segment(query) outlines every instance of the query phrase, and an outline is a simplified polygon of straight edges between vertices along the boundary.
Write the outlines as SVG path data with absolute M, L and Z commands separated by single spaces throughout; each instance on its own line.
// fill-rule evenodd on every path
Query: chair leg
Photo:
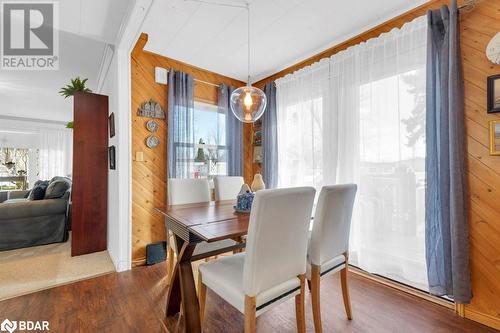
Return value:
M 245 298 L 245 314 L 244 312 L 245 319 L 245 323 L 244 332 L 247 333 L 255 333 L 256 331 L 256 300 L 255 296 L 250 296 L 246 295 Z
M 203 330 L 204 322 L 204 316 L 205 308 L 206 296 L 207 286 L 203 284 L 202 280 L 202 276 L 200 272 L 198 274 L 198 293 L 200 312 L 200 322 L 202 330 Z
M 348 277 L 347 279 L 348 271 L 348 266 L 347 255 L 346 258 L 346 263 L 344 268 L 340 271 L 341 283 L 343 297 L 344 305 L 347 317 L 350 320 L 352 320 L 352 314 L 348 284 Z
M 311 298 L 313 314 L 314 323 L 315 331 L 317 333 L 322 333 L 322 324 L 321 317 L 320 302 L 321 304 L 320 295 L 320 277 L 321 267 L 318 265 L 312 265 L 311 270 Z
M 305 333 L 306 331 L 305 314 L 305 276 L 304 274 L 297 276 L 300 280 L 300 292 L 299 294 L 295 296 L 296 316 L 297 325 L 298 333 Z

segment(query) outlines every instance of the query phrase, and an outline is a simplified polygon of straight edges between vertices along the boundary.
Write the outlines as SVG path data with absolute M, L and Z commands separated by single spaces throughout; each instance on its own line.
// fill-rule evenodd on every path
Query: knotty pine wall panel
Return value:
M 154 71 L 156 67 L 171 68 L 192 74 L 194 78 L 219 85 L 223 83 L 237 87 L 245 84 L 239 81 L 143 50 L 147 40 L 147 35 L 142 33 L 131 55 L 131 76 L 132 106 L 131 111 L 132 121 L 132 255 L 134 266 L 143 264 L 145 260 L 145 248 L 147 244 L 158 241 L 165 240 L 164 221 L 162 215 L 154 211 L 155 207 L 164 208 L 167 196 L 167 133 L 168 125 L 166 120 L 157 120 L 160 126 L 159 131 L 155 133 L 160 139 L 160 145 L 155 149 L 147 148 L 145 142 L 146 137 L 152 134 L 146 129 L 145 124 L 151 118 L 137 117 L 137 110 L 141 104 L 152 99 L 159 103 L 167 113 L 167 86 L 155 83 Z M 217 104 L 217 87 L 201 83 L 195 81 L 195 99 L 206 103 Z M 135 154 L 139 151 L 143 152 L 145 161 L 135 161 Z M 252 169 L 247 169 L 244 174 L 247 182 L 252 179 Z M 246 139 L 251 137 L 251 128 L 247 125 L 244 129 Z M 245 144 L 244 158 L 249 157 L 250 146 Z
M 499 329 L 500 329 L 500 183 L 500 156 L 489 156 L 489 120 L 500 120 L 500 115 L 486 113 L 486 78 L 491 75 L 500 74 L 500 65 L 495 65 L 488 61 L 485 55 L 485 49 L 488 42 L 500 29 L 500 0 L 480 0 L 475 9 L 469 12 L 462 12 L 460 21 L 461 31 L 461 42 L 465 91 L 466 160 L 469 191 L 470 260 L 471 266 L 473 297 L 471 303 L 465 306 L 464 313 L 465 317 Z M 267 82 L 274 80 L 342 50 L 379 35 L 425 14 L 428 9 L 435 9 L 449 2 L 442 0 L 432 1 L 349 40 L 279 72 L 257 83 L 256 86 L 261 87 Z M 251 155 L 245 165 L 255 173 L 260 170 L 260 166 L 252 163 Z

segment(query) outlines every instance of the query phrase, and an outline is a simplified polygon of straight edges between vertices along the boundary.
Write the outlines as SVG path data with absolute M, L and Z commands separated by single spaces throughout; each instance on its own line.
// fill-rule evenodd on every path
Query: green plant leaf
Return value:
M 64 87 L 63 86 L 59 92 L 60 96 L 61 95 L 65 98 L 72 96 L 78 91 L 88 92 L 92 92 L 90 89 L 86 87 L 86 82 L 89 80 L 86 78 L 82 80 L 81 81 L 80 76 L 70 80 L 70 82 L 72 82 Z

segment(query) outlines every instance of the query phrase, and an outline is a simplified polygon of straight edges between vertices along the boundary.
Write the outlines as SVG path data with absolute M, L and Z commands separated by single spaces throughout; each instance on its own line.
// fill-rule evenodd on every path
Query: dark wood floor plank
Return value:
M 150 267 L 138 267 L 128 272 L 114 273 L 0 302 L 0 321 L 7 317 L 11 320 L 49 320 L 51 332 L 164 332 L 175 325 L 176 319 L 165 321 L 167 282 L 164 263 Z M 339 275 L 335 274 L 322 280 L 321 289 L 322 315 L 324 332 L 402 332 L 406 333 L 419 332 L 458 332 L 491 333 L 496 331 L 471 321 L 458 317 L 453 311 L 376 283 L 350 273 L 350 288 L 354 319 L 350 322 L 346 319 L 342 301 Z M 207 296 L 205 332 L 243 332 L 243 316 L 235 309 L 209 290 Z M 258 332 L 296 332 L 294 300 L 291 299 L 259 317 L 257 322 Z M 306 300 L 306 314 L 307 332 L 314 332 L 310 299 L 307 293 Z

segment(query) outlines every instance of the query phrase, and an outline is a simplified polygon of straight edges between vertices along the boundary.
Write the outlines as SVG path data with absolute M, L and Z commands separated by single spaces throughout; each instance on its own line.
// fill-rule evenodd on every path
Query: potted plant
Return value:
M 78 77 L 74 79 L 71 79 L 71 84 L 69 84 L 62 88 L 59 92 L 60 95 L 64 96 L 64 98 L 68 98 L 69 96 L 73 96 L 76 92 L 80 91 L 87 92 L 92 92 L 90 89 L 85 86 L 88 79 L 84 79 L 82 80 Z
M 67 98 L 71 96 L 74 96 L 75 92 L 81 91 L 86 92 L 93 92 L 88 88 L 86 86 L 86 82 L 89 80 L 86 78 L 82 80 L 80 77 L 76 77 L 75 79 L 71 79 L 71 83 L 62 88 L 59 92 L 60 95 L 64 96 L 64 98 Z M 73 121 L 71 121 L 67 123 L 66 128 L 68 128 L 72 129 L 73 127 Z

